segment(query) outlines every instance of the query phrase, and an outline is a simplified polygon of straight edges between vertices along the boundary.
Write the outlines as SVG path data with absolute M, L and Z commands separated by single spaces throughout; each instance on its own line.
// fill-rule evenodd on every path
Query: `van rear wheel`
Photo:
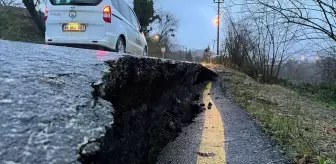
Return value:
M 116 52 L 117 52 L 125 53 L 126 51 L 126 47 L 125 49 L 126 45 L 125 47 L 125 42 L 123 38 L 119 37 L 116 44 Z

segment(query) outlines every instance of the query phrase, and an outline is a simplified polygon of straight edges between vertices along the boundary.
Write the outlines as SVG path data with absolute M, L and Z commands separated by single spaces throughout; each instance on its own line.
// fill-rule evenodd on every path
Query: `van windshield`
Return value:
M 53 5 L 75 5 L 90 6 L 95 6 L 102 2 L 102 0 L 50 0 L 50 3 Z

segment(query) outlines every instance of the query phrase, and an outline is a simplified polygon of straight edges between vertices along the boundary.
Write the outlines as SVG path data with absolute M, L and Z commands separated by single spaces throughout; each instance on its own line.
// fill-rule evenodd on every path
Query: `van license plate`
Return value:
M 82 32 L 86 31 L 86 24 L 74 23 L 64 23 L 66 24 L 62 24 L 62 30 L 65 31 L 71 31 L 78 32 Z

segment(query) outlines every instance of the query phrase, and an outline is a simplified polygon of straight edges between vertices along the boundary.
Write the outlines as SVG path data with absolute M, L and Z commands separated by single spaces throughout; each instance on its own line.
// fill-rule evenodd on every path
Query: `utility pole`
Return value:
M 213 52 L 215 52 L 215 45 L 216 41 L 217 40 L 213 39 Z
M 186 47 L 185 47 L 184 60 L 185 62 L 186 60 L 186 56 L 188 52 L 188 48 Z
M 218 4 L 217 15 L 217 55 L 219 55 L 219 35 L 220 31 L 219 33 L 220 25 L 220 4 L 225 2 L 223 1 L 225 0 L 212 0 L 215 1 L 213 2 Z

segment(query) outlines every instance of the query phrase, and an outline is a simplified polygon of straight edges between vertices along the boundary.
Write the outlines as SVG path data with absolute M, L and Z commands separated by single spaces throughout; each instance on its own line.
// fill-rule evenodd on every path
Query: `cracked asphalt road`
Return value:
M 25 163 L 23 164 L 49 163 L 53 164 L 78 163 L 76 158 L 78 149 L 90 139 L 94 139 L 104 134 L 106 130 L 102 127 L 110 126 L 113 121 L 111 114 L 113 110 L 110 103 L 102 102 L 96 107 L 92 106 L 91 84 L 100 80 L 103 74 L 109 70 L 103 60 L 115 60 L 121 55 L 98 51 L 41 45 L 6 41 L 0 40 L 0 126 L 0 163 L 9 164 Z M 178 164 L 199 163 L 231 163 L 235 164 L 282 163 L 288 163 L 271 140 L 261 132 L 259 126 L 241 109 L 224 96 L 217 82 L 213 82 L 212 87 L 208 87 L 202 95 L 207 109 L 209 101 L 214 105 L 196 118 L 194 123 L 185 128 L 178 138 L 164 149 L 157 163 L 174 163 Z
M 56 164 L 77 163 L 77 153 L 79 146 L 105 133 L 104 126 L 110 126 L 113 120 L 111 113 L 113 109 L 110 103 L 104 101 L 93 109 L 92 102 L 93 98 L 91 94 L 92 89 L 90 84 L 100 80 L 108 67 L 100 59 L 103 57 L 99 51 L 69 48 L 7 41 L 0 40 L 0 126 L 0 164 Z M 117 54 L 111 54 L 105 57 L 112 60 L 118 58 Z
M 144 161 L 152 162 L 167 140 L 173 140 L 182 123 L 189 122 L 195 111 L 191 108 L 192 98 L 195 91 L 189 86 L 199 87 L 193 83 L 213 78 L 214 73 L 196 63 L 180 62 L 143 57 L 136 55 L 127 55 L 118 53 L 25 43 L 0 40 L 0 164 L 57 164 L 92 163 L 144 163 Z M 164 133 L 165 137 L 158 135 Z M 115 105 L 113 109 L 111 102 Z M 139 149 L 134 150 L 138 145 Z
M 281 153 L 275 143 L 268 136 L 263 133 L 257 123 L 242 109 L 226 97 L 222 91 L 219 82 L 212 82 L 212 87 L 205 90 L 203 94 L 203 102 L 206 106 L 210 102 L 213 104 L 210 110 L 208 109 L 197 117 L 191 125 L 185 127 L 177 139 L 173 142 L 169 143 L 161 153 L 158 159 L 158 164 L 187 164 L 204 163 L 211 164 L 215 163 L 240 164 L 285 164 L 290 163 L 286 157 Z

